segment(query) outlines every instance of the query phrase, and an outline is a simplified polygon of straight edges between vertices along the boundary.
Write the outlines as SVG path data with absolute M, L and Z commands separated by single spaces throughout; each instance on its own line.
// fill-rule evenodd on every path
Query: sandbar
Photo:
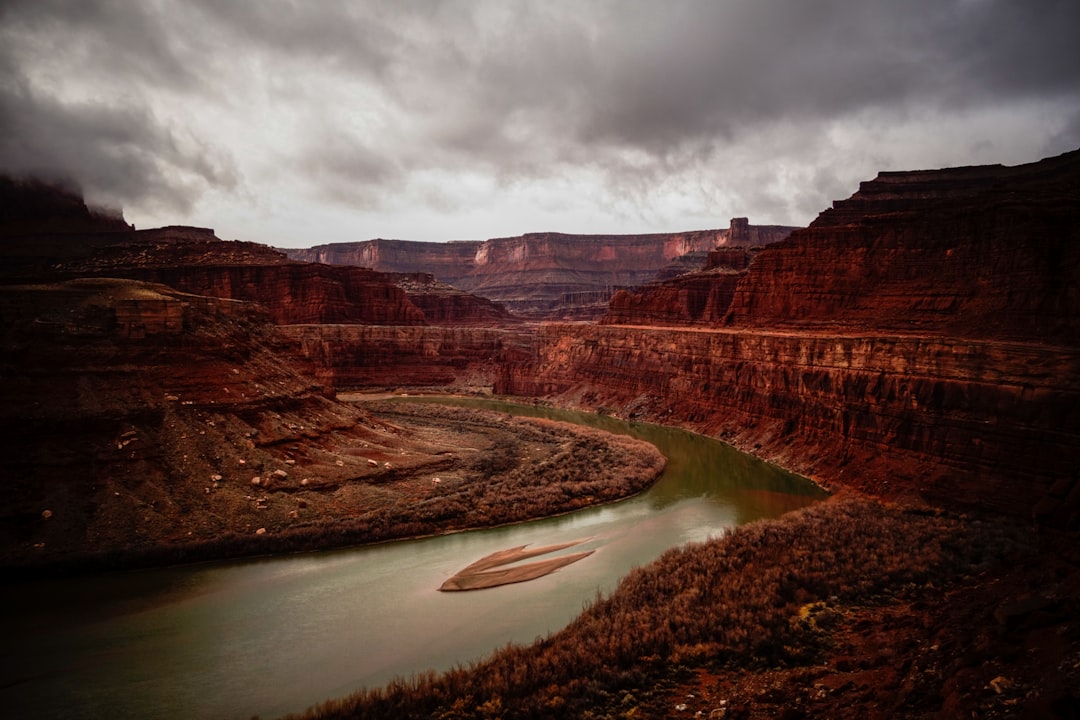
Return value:
M 530 549 L 525 545 L 498 551 L 490 554 L 467 566 L 440 585 L 439 591 L 460 591 L 481 589 L 536 579 L 591 555 L 594 551 L 590 550 L 505 568 L 503 566 L 533 557 L 547 554 L 586 542 L 592 538 L 585 538 L 577 540 L 538 547 Z

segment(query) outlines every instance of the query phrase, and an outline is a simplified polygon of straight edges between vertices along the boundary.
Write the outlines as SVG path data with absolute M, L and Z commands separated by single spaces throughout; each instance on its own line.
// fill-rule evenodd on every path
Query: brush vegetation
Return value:
M 669 551 L 649 566 L 632 571 L 608 598 L 598 598 L 564 630 L 528 646 L 507 646 L 485 661 L 440 674 L 426 674 L 321 705 L 300 716 L 308 720 L 339 718 L 469 718 L 628 717 L 660 711 L 648 704 L 693 668 L 761 670 L 815 663 L 828 648 L 830 626 L 840 621 L 846 610 L 939 585 L 997 563 L 1016 546 L 1012 538 L 994 525 L 957 519 L 934 512 L 898 509 L 861 498 L 839 497 L 773 520 L 750 523 L 714 540 Z
M 638 439 L 556 421 L 513 417 L 487 411 L 429 405 L 380 403 L 378 420 L 401 434 L 422 435 L 455 427 L 454 441 L 469 438 L 484 447 L 447 455 L 443 459 L 418 468 L 405 467 L 307 487 L 264 488 L 270 508 L 264 516 L 252 511 L 250 502 L 235 501 L 235 516 L 268 525 L 265 533 L 225 531 L 212 538 L 152 543 L 104 551 L 75 553 L 47 564 L 7 567 L 21 573 L 70 571 L 87 572 L 110 568 L 163 565 L 231 557 L 275 554 L 350 546 L 502 525 L 564 513 L 625 498 L 649 488 L 661 474 L 667 460 L 653 445 Z M 271 513 L 278 509 L 281 518 L 301 500 L 318 509 L 274 524 Z M 436 471 L 442 476 L 438 485 L 429 479 Z M 440 442 L 447 443 L 446 436 L 435 433 Z

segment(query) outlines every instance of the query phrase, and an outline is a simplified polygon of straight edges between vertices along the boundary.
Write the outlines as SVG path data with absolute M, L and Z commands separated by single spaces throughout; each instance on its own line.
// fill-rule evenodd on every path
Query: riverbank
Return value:
M 609 597 L 597 600 L 563 631 L 530 645 L 509 647 L 468 668 L 399 682 L 325 704 L 301 717 L 309 718 L 671 717 L 774 718 L 1072 717 L 1080 673 L 1077 554 L 1047 553 L 1026 529 L 997 521 L 881 503 L 857 494 L 847 493 L 776 519 L 743 526 L 718 539 L 668 551 L 659 560 L 629 574 Z
M 812 508 L 734 530 L 726 538 L 674 551 L 626 579 L 610 597 L 596 602 L 562 633 L 530 646 L 508 648 L 467 670 L 416 679 L 329 703 L 302 717 L 428 717 L 451 711 L 461 718 L 587 716 L 768 718 L 1015 717 L 1075 718 L 1080 706 L 1080 560 L 1070 534 L 989 515 L 935 507 L 903 497 L 874 497 L 844 490 L 839 495 Z
M 230 458 L 218 464 L 231 466 L 230 474 L 214 473 L 206 479 L 183 478 L 184 487 L 197 482 L 206 491 L 196 495 L 199 507 L 169 499 L 144 506 L 136 524 L 124 535 L 123 517 L 103 517 L 111 532 L 88 533 L 76 523 L 65 523 L 61 513 L 41 520 L 52 524 L 49 546 L 29 548 L 8 547 L 4 565 L 9 577 L 48 573 L 77 573 L 327 549 L 483 528 L 564 513 L 629 497 L 650 486 L 662 473 L 665 460 L 656 448 L 640 440 L 566 423 L 515 417 L 497 412 L 423 404 L 366 402 L 355 422 L 280 443 L 238 449 L 206 432 L 184 432 L 185 437 L 198 437 L 203 457 Z M 100 493 L 117 505 L 124 487 Z M 197 521 L 199 533 L 177 530 Z

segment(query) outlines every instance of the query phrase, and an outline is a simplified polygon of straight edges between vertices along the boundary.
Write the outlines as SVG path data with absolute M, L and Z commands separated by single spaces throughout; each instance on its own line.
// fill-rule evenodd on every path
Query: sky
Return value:
M 267 0 L 0 0 L 0 173 L 75 182 L 93 204 L 120 208 L 139 229 L 179 223 L 214 228 L 218 236 L 293 248 L 379 237 L 431 241 L 488 239 L 531 232 L 646 233 L 727 227 L 730 217 L 749 216 L 751 223 L 804 225 L 880 171 L 1031 161 L 1080 148 L 1080 3 L 1075 0 L 529 0 L 318 2 Z

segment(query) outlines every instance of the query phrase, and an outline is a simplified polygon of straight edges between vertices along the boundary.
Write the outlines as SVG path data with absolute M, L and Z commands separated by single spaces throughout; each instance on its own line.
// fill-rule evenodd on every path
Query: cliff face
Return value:
M 509 386 L 511 369 L 523 366 L 531 356 L 533 332 L 532 328 L 426 327 L 384 327 L 368 325 L 310 325 L 282 327 L 281 332 L 290 342 L 290 354 L 308 374 L 318 379 L 322 386 L 329 389 L 421 387 L 471 391 L 488 391 Z
M 838 485 L 853 485 L 881 493 L 920 494 L 936 501 L 968 503 L 1018 515 L 1080 519 L 1076 471 L 1080 441 L 1080 152 L 1030 165 L 885 174 L 787 240 L 762 250 L 739 278 L 725 312 L 720 295 L 728 276 L 678 286 L 662 285 L 642 293 L 619 295 L 610 312 L 606 325 L 595 327 L 545 325 L 539 332 L 533 359 L 513 372 L 507 392 L 550 396 L 635 417 L 689 425 Z M 706 320 L 698 329 L 630 327 Z
M 760 254 L 733 298 L 726 321 L 731 326 L 780 327 L 849 326 L 895 331 L 1072 341 L 1080 335 L 1080 231 L 1076 223 L 1080 153 L 1074 153 L 1019 167 L 990 167 L 883 174 L 861 185 L 857 194 L 822 213 L 814 223 Z
M 499 325 L 518 322 L 516 318 L 501 305 L 479 296 L 462 291 L 448 284 L 438 281 L 431 273 L 386 273 L 387 278 L 405 292 L 410 302 L 422 311 L 427 322 L 436 325 Z
M 283 251 L 293 260 L 334 265 L 350 265 L 369 268 L 388 273 L 430 273 L 439 280 L 461 289 L 467 289 L 461 282 L 473 266 L 474 258 L 482 243 L 478 241 L 458 241 L 443 243 L 375 239 L 361 242 L 327 244 L 305 249 L 288 249 Z
M 114 235 L 110 244 L 95 249 L 85 257 L 64 259 L 51 263 L 48 272 L 37 273 L 36 277 L 118 277 L 163 284 L 186 293 L 259 303 L 276 323 L 333 323 L 422 324 L 426 321 L 423 311 L 410 302 L 406 294 L 383 274 L 364 268 L 331 266 L 290 261 L 284 254 L 257 243 L 218 240 L 211 229 L 176 226 Z
M 727 312 L 738 284 L 746 273 L 755 252 L 740 248 L 714 250 L 707 254 L 704 268 L 629 290 L 620 290 L 613 295 L 606 313 L 599 321 L 603 324 L 670 325 L 679 326 L 718 322 Z
M 750 226 L 745 218 L 736 218 L 729 229 L 641 235 L 570 235 L 558 233 L 535 233 L 480 242 L 426 243 L 378 240 L 286 251 L 292 259 L 363 266 L 390 272 L 430 272 L 441 281 L 500 303 L 515 314 L 536 318 L 568 317 L 599 318 L 602 305 L 595 300 L 599 292 L 605 302 L 617 288 L 642 285 L 687 254 L 704 254 L 718 247 L 733 245 L 734 241 L 746 246 L 758 246 L 786 236 L 793 228 L 778 226 Z
M 852 485 L 878 493 L 918 493 L 937 502 L 980 504 L 1006 513 L 1025 512 L 1058 481 L 1073 476 L 1080 442 L 1080 348 L 1054 348 L 1036 344 L 925 338 L 915 336 L 845 335 L 736 330 L 685 330 L 638 327 L 545 325 L 538 331 L 534 360 L 514 374 L 504 392 L 553 397 L 590 407 L 604 407 L 633 418 L 692 426 L 837 486 Z

